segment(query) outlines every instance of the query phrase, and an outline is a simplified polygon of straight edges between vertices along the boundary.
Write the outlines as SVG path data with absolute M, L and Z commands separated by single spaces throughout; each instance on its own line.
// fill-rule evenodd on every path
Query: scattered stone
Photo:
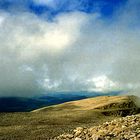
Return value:
M 114 120 L 110 122 L 106 122 L 101 125 L 92 127 L 90 128 L 77 127 L 77 128 L 73 130 L 73 134 L 63 134 L 53 139 L 54 140 L 140 140 L 140 113 L 139 115 L 135 115 L 124 117 L 117 119 Z
M 75 140 L 83 140 L 80 138 L 76 137 Z
M 83 132 L 84 128 L 80 127 L 79 127 L 74 130 L 76 138 L 78 136 Z

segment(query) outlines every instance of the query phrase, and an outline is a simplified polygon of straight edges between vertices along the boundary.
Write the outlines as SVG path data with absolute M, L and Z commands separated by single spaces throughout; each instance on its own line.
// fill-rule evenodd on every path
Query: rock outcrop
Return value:
M 133 115 L 120 118 L 116 119 L 115 119 L 109 122 L 106 122 L 98 126 L 94 126 L 90 128 L 87 128 L 79 127 L 74 130 L 72 134 L 63 134 L 53 139 L 54 140 L 140 140 L 140 114 L 136 115 Z

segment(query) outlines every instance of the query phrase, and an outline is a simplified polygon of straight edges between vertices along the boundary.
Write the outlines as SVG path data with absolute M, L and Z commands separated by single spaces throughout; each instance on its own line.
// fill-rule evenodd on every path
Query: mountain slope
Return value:
M 46 106 L 54 105 L 70 101 L 73 101 L 87 98 L 92 97 L 100 96 L 103 94 L 99 92 L 90 92 L 84 91 L 80 91 L 78 92 L 52 92 L 45 94 L 47 95 L 42 95 L 35 97 L 0 97 L 0 112 L 27 112 L 36 109 Z M 117 95 L 123 92 L 124 91 L 117 91 L 115 92 L 111 92 L 104 94 L 107 95 Z
M 98 97 L 86 99 L 75 101 L 65 103 L 42 108 L 35 110 L 31 112 L 6 113 L 0 113 L 0 139 L 15 139 L 19 140 L 23 139 L 30 140 L 37 140 L 44 139 L 49 140 L 64 133 L 69 133 L 75 128 L 80 126 L 81 127 L 88 127 L 97 126 L 107 121 L 111 121 L 111 120 L 119 118 L 123 116 L 140 113 L 139 112 L 139 107 L 137 103 L 139 99 L 137 97 L 133 96 L 105 96 L 101 97 L 102 96 Z
M 75 101 L 69 102 L 58 105 L 56 105 L 48 107 L 41 108 L 33 111 L 31 112 L 37 112 L 54 111 L 60 111 L 58 112 L 64 111 L 68 112 L 85 111 L 93 110 L 96 111 L 103 111 L 101 112 L 105 114 L 103 115 L 111 115 L 112 113 L 118 115 L 127 116 L 125 115 L 135 114 L 139 112 L 139 107 L 137 103 L 138 97 L 134 96 L 103 96 L 99 97 L 91 98 Z

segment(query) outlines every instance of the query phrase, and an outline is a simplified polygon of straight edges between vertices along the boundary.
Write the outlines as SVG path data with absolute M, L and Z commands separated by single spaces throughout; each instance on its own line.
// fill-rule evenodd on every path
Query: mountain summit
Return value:
M 135 96 L 98 96 L 100 97 L 91 98 L 75 101 L 68 102 L 61 104 L 48 107 L 41 108 L 33 111 L 31 112 L 38 112 L 59 111 L 59 112 L 63 111 L 67 112 L 71 112 L 88 111 L 93 110 L 97 112 L 101 112 L 105 115 L 117 115 L 124 116 L 138 113 L 140 111 L 139 102 L 139 98 Z
M 29 112 L 5 113 L 0 113 L 0 139 L 16 139 L 37 140 L 44 139 L 48 140 L 57 138 L 62 134 L 71 134 L 76 127 L 78 129 L 76 133 L 79 133 L 79 126 L 80 128 L 80 135 L 72 135 L 72 137 L 76 139 L 73 140 L 83 140 L 85 136 L 83 132 L 88 130 L 87 134 L 93 134 L 93 131 L 97 129 L 97 135 L 98 137 L 102 132 L 102 136 L 108 137 L 108 133 L 112 132 L 111 128 L 115 128 L 111 138 L 117 136 L 120 138 L 124 129 L 124 134 L 128 134 L 125 128 L 132 122 L 133 130 L 139 133 L 139 130 L 136 128 L 139 128 L 139 117 L 133 115 L 140 113 L 139 101 L 140 101 L 138 97 L 134 96 L 101 96 L 99 97 L 91 98 L 74 101 L 68 102 L 61 104 L 45 107 Z M 116 135 L 117 131 L 116 129 L 122 130 L 120 134 Z M 113 125 L 116 119 L 119 126 Z M 89 132 L 89 128 L 93 128 L 91 133 Z M 106 123 L 108 122 L 104 129 L 102 128 Z M 122 123 L 118 120 L 122 118 Z M 126 123 L 123 123 L 123 120 L 126 120 Z M 131 132 L 131 128 L 127 131 Z M 62 138 L 59 137 L 59 139 L 62 140 Z M 128 116 L 132 116 L 133 117 L 127 117 Z M 136 120 L 136 125 L 134 124 Z M 126 117 L 126 118 L 126 119 L 122 117 Z M 99 130 L 103 132 L 98 131 Z M 128 124 L 127 122 L 128 119 Z M 82 127 L 82 132 L 81 130 Z

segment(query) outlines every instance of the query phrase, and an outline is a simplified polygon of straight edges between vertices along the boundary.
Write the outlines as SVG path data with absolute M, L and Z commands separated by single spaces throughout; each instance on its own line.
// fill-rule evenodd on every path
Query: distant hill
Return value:
M 27 112 L 36 109 L 46 106 L 48 106 L 62 103 L 70 101 L 78 100 L 83 99 L 90 97 L 102 96 L 102 93 L 96 92 L 78 91 L 80 92 L 53 92 L 49 93 L 46 95 L 44 95 L 36 97 L 29 98 L 21 97 L 0 97 L 0 112 Z M 107 93 L 104 95 L 117 95 L 121 92 L 119 90 L 118 92 L 113 92 Z
M 70 96 L 61 96 L 57 97 L 56 95 L 56 97 L 52 96 L 39 97 L 33 98 L 17 97 L 1 97 L 0 100 L 0 112 L 27 112 L 41 107 L 48 106 L 56 104 L 63 103 L 69 101 L 81 99 L 88 98 L 84 96 L 80 96 L 74 95 L 76 96 L 72 96 L 68 95 Z

